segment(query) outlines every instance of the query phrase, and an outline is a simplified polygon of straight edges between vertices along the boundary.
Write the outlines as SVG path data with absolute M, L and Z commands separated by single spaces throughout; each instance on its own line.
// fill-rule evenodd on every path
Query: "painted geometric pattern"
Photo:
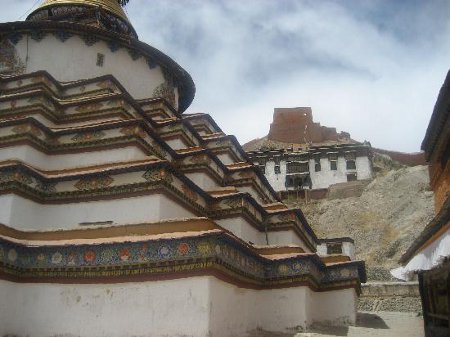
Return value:
M 290 278 L 305 276 L 311 277 L 316 283 L 331 283 L 349 281 L 358 279 L 358 265 L 354 263 L 349 265 L 330 268 L 323 265 L 316 256 L 310 256 L 271 261 L 250 252 L 223 234 L 175 239 L 165 239 L 137 242 L 85 245 L 43 246 L 39 247 L 19 245 L 0 239 L 0 271 L 13 273 L 20 277 L 22 275 L 37 275 L 55 277 L 63 275 L 65 270 L 72 271 L 75 267 L 79 277 L 94 277 L 105 276 L 101 268 L 112 268 L 118 273 L 114 274 L 120 276 L 122 266 L 124 274 L 130 267 L 145 268 L 154 265 L 179 265 L 184 261 L 214 261 L 219 262 L 228 269 L 250 279 L 262 282 L 280 279 L 286 279 L 288 283 Z
M 94 132 L 89 132 L 81 133 L 77 134 L 71 138 L 72 140 L 76 142 L 91 141 L 101 139 L 105 136 L 105 133 L 101 131 L 92 131 Z
M 78 181 L 74 186 L 79 190 L 88 190 L 92 189 L 108 187 L 110 185 L 114 182 L 113 178 L 109 176 L 97 176 L 95 177 L 85 178 Z

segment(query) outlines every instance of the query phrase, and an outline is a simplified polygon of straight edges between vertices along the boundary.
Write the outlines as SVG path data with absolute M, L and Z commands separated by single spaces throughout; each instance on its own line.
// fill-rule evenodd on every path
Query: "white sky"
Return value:
M 175 60 L 191 74 L 197 87 L 196 97 L 187 112 L 205 112 L 211 114 L 226 133 L 235 134 L 242 143 L 267 135 L 274 107 L 312 106 L 315 121 L 350 133 L 353 139 L 370 141 L 372 146 L 407 152 L 418 151 L 440 88 L 450 67 L 450 0 L 344 0 L 340 1 L 266 0 L 131 0 L 126 10 L 141 40 L 163 51 Z M 0 0 L 0 22 L 23 20 L 30 9 L 39 4 L 42 0 Z

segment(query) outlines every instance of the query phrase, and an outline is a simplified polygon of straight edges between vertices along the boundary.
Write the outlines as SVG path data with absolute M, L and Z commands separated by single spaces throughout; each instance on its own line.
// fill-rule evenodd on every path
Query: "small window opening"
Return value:
M 346 162 L 346 166 L 347 170 L 352 170 L 356 169 L 356 164 L 354 160 L 347 160 Z
M 355 174 L 347 174 L 347 181 L 356 181 L 357 179 L 357 175 Z
M 331 161 L 330 162 L 330 169 L 333 170 L 337 170 L 337 161 L 333 160 Z
M 316 162 L 315 165 L 315 172 L 317 172 L 321 171 L 321 166 L 320 162 Z
M 103 67 L 104 61 L 104 54 L 98 53 L 97 54 L 97 60 L 96 65 L 100 67 Z
M 275 166 L 274 169 L 275 174 L 280 174 L 281 173 L 280 166 Z
M 333 254 L 342 254 L 342 243 L 328 243 L 327 246 L 327 253 L 328 255 Z

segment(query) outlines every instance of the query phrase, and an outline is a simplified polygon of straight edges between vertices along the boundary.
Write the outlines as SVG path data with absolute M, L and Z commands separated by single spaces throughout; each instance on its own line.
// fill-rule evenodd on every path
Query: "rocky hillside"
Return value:
M 349 236 L 354 238 L 357 258 L 365 260 L 368 268 L 368 278 L 374 280 L 389 280 L 389 268 L 397 266 L 397 261 L 424 227 L 434 216 L 433 195 L 429 188 L 428 170 L 426 166 L 403 167 L 383 156 L 376 156 L 375 161 L 377 176 L 365 189 L 361 196 L 342 199 L 314 201 L 300 206 L 309 222 L 319 237 L 332 237 Z

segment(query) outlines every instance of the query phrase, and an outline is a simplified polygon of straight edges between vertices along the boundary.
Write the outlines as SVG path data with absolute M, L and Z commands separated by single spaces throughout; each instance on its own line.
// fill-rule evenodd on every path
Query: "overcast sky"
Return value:
M 196 84 L 196 96 L 188 112 L 203 112 L 211 114 L 226 133 L 235 134 L 241 143 L 267 135 L 275 107 L 289 107 L 310 106 L 316 122 L 350 133 L 353 139 L 370 141 L 375 147 L 408 152 L 418 151 L 440 88 L 450 67 L 450 0 L 366 0 L 319 1 L 285 0 L 197 0 L 131 0 L 126 10 L 141 40 L 168 54 L 190 73 Z M 23 20 L 27 12 L 42 0 L 1 0 L 0 22 Z

